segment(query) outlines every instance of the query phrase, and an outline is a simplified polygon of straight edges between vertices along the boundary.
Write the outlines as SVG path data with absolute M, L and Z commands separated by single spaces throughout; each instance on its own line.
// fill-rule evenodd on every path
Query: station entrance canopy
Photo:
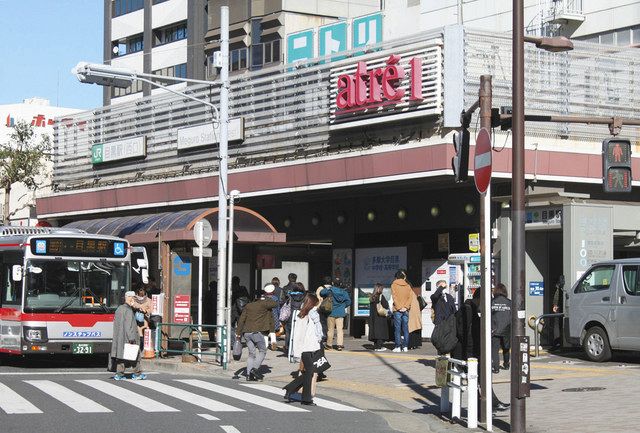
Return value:
M 204 208 L 198 209 L 130 216 L 126 216 L 76 221 L 65 225 L 66 228 L 74 228 L 84 230 L 89 233 L 116 236 L 125 238 L 133 244 L 142 244 L 158 242 L 158 236 L 163 241 L 183 241 L 194 240 L 193 231 L 196 222 L 202 219 L 208 219 L 214 229 L 213 240 L 217 240 L 217 230 L 218 208 Z M 275 228 L 268 220 L 258 213 L 250 209 L 236 206 L 234 210 L 234 241 L 244 243 L 286 243 L 286 234 L 277 232 Z

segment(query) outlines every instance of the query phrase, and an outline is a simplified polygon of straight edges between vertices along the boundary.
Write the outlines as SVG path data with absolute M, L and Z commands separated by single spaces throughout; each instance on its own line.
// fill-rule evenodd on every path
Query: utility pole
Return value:
M 480 421 L 485 423 L 487 432 L 492 430 L 492 398 L 491 345 L 491 290 L 492 286 L 491 273 L 491 237 L 490 233 L 491 219 L 491 186 L 490 181 L 486 192 L 481 194 L 480 207 L 480 219 L 482 224 L 480 232 L 480 239 L 482 263 L 481 290 L 481 347 L 480 378 L 481 396 Z M 480 79 L 479 102 L 479 110 L 480 128 L 486 128 L 490 135 L 491 130 L 492 94 L 492 75 L 482 75 Z
M 221 81 L 220 96 L 220 114 L 219 118 L 220 126 L 219 161 L 218 204 L 218 223 L 217 244 L 218 248 L 217 263 L 217 300 L 216 325 L 221 326 L 225 324 L 225 316 L 224 312 L 226 296 L 226 291 L 231 289 L 226 285 L 227 229 L 227 192 L 228 188 L 227 181 L 228 151 L 228 127 L 229 71 L 229 11 L 228 6 L 221 6 L 221 55 L 222 59 L 220 77 Z M 217 328 L 217 341 L 219 345 L 223 345 L 221 328 Z M 227 323 L 227 332 L 230 332 L 230 323 Z M 221 363 L 225 361 L 221 357 Z
M 524 25 L 523 0 L 513 0 L 512 51 L 512 100 L 513 120 L 512 129 L 513 133 L 512 144 L 512 201 L 511 205 L 512 233 L 512 264 L 511 273 L 512 295 L 512 308 L 511 339 L 512 345 L 518 345 L 522 337 L 525 337 L 525 228 L 525 201 L 524 192 L 525 184 L 524 111 Z M 520 397 L 519 386 L 521 372 L 517 366 L 521 366 L 520 351 L 515 348 L 511 351 L 511 433 L 524 433 L 526 429 L 526 401 L 524 397 Z

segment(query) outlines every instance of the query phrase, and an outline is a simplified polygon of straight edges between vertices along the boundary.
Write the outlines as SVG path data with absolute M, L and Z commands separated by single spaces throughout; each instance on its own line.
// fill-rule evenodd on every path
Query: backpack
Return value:
M 434 327 L 431 337 L 431 342 L 438 352 L 438 354 L 443 354 L 450 353 L 455 347 L 458 342 L 456 320 L 456 314 L 451 314 L 451 315 Z
M 325 314 L 329 314 L 332 312 L 333 306 L 333 296 L 332 292 L 328 292 L 330 293 L 324 298 L 323 299 L 318 308 L 320 312 L 321 312 Z
M 286 302 L 280 309 L 279 316 L 279 320 L 280 322 L 284 322 L 288 321 L 291 316 L 291 306 L 290 302 Z

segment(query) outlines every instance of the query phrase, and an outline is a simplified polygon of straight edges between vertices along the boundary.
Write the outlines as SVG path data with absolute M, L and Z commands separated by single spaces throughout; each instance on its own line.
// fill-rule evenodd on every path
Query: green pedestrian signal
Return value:
M 604 139 L 602 146 L 603 174 L 603 188 L 606 193 L 618 193 L 631 192 L 632 187 L 631 150 L 631 144 L 629 140 L 616 138 Z

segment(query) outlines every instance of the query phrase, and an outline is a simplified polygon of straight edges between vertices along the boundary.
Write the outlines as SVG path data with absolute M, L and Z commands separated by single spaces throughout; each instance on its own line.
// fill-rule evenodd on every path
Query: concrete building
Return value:
M 36 133 L 34 138 L 39 141 L 41 136 L 48 136 L 53 146 L 53 130 L 56 119 L 79 112 L 81 110 L 50 106 L 48 100 L 37 98 L 29 98 L 18 104 L 12 104 L 0 105 L 0 143 L 4 144 L 9 142 L 15 124 L 20 121 L 24 121 L 32 125 Z M 10 199 L 10 225 L 31 225 L 37 222 L 35 210 L 35 191 L 29 191 L 23 184 L 17 183 L 12 187 Z M 38 190 L 38 194 L 47 195 L 51 193 L 51 172 L 53 168 L 53 162 L 47 162 L 46 172 L 41 175 L 43 187 Z M 0 191 L 0 208 L 4 202 L 4 191 Z
M 312 29 L 291 28 L 293 33 L 284 33 L 283 60 L 254 69 L 241 67 L 231 75 L 229 189 L 239 189 L 243 215 L 252 215 L 236 233 L 234 271 L 247 286 L 258 287 L 268 278 L 294 270 L 308 287 L 317 285 L 323 275 L 338 273 L 358 291 L 364 307 L 354 306 L 353 334 L 362 332 L 360 313 L 366 309 L 366 291 L 377 281 L 387 284 L 396 268 L 407 268 L 410 280 L 428 295 L 434 263 L 449 275 L 448 253 L 469 253 L 471 237 L 479 231 L 479 196 L 472 183 L 454 184 L 451 166 L 453 133 L 460 128 L 460 112 L 477 101 L 480 74 L 493 75 L 493 107 L 511 105 L 511 37 L 505 25 L 490 32 L 457 25 L 436 27 L 453 19 L 456 2 L 450 2 L 447 18 L 427 17 L 427 1 L 387 2 L 385 12 L 334 20 L 319 19 Z M 200 104 L 165 93 L 76 115 L 73 123 L 57 127 L 54 181 L 59 187 L 51 196 L 38 200 L 38 214 L 54 223 L 125 236 L 148 247 L 162 265 L 162 281 L 169 294 L 186 284 L 172 280 L 172 266 L 191 260 L 192 226 L 203 217 L 215 223 L 218 190 L 216 133 L 204 138 L 202 132 L 212 121 L 210 111 Z M 594 261 L 639 253 L 639 129 L 623 125 L 620 136 L 632 141 L 633 191 L 627 195 L 607 195 L 602 188 L 601 140 L 610 136 L 606 126 L 565 123 L 526 123 L 527 236 L 527 315 L 549 312 L 555 282 L 562 273 L 570 285 Z M 581 115 L 640 119 L 640 94 L 636 89 L 640 52 L 632 48 L 602 44 L 576 41 L 572 53 L 548 53 L 526 46 L 526 113 Z M 510 287 L 510 244 L 511 134 L 497 129 L 493 133 L 493 254 L 495 278 Z M 260 24 L 267 17 L 231 8 L 240 32 L 247 32 L 248 16 Z M 270 41 L 233 33 L 230 38 L 247 49 Z M 192 86 L 193 95 L 217 102 L 218 92 L 206 86 Z M 484 2 L 463 2 L 464 21 L 474 18 L 469 9 Z M 208 49 L 215 50 L 216 27 L 209 23 Z M 216 279 L 214 261 L 208 261 L 209 279 Z M 477 117 L 472 118 L 471 137 L 477 133 Z

